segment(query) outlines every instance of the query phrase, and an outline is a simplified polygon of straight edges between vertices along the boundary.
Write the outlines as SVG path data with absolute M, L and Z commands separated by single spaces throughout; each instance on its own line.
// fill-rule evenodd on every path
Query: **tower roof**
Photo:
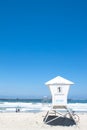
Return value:
M 70 84 L 70 85 L 74 84 L 74 83 L 62 77 L 58 76 L 54 78 L 45 83 L 46 85 L 57 84 Z

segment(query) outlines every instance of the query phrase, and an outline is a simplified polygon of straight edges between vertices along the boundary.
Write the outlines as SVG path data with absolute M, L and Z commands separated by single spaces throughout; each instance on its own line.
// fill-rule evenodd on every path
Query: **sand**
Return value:
M 46 113 L 47 112 L 40 112 L 38 113 L 0 113 L 0 130 L 87 130 L 87 113 L 81 113 L 79 114 L 80 120 L 78 124 L 77 125 L 69 126 L 54 126 L 48 125 L 43 122 L 43 119 Z

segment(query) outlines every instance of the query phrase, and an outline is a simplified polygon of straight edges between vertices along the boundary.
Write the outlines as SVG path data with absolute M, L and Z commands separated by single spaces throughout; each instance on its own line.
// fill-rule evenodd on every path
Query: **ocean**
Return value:
M 19 112 L 17 111 L 24 112 L 35 112 L 46 111 L 50 109 L 51 107 L 51 102 L 52 102 L 50 98 L 46 98 L 32 99 L 20 99 L 16 98 L 18 99 L 0 99 L 0 112 Z M 67 106 L 73 110 L 73 111 L 80 112 L 87 112 L 87 102 L 86 98 L 85 100 L 72 99 L 68 99 L 68 101 Z

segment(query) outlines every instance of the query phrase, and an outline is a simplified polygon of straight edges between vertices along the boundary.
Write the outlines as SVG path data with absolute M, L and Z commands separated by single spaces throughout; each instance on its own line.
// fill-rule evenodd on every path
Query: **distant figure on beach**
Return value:
M 18 108 L 16 108 L 16 112 L 20 112 L 20 109 Z

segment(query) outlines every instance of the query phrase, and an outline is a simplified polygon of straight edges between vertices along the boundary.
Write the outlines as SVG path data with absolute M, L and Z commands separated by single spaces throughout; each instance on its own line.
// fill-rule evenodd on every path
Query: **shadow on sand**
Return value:
M 63 126 L 71 126 L 76 125 L 76 122 L 72 119 L 64 117 L 60 117 L 56 119 L 51 122 L 47 123 L 49 125 L 58 126 L 56 125 Z M 48 117 L 45 123 L 48 122 L 48 121 L 53 119 L 57 117 L 58 116 L 48 116 Z

